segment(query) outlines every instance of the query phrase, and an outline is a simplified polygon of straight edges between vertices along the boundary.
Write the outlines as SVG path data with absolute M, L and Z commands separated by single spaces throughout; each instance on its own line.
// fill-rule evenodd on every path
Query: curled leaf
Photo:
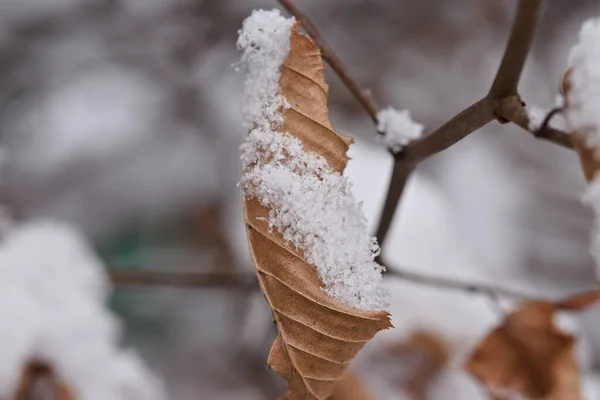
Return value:
M 580 400 L 579 373 L 574 356 L 575 339 L 570 335 L 562 332 L 552 323 L 556 308 L 554 304 L 546 302 L 530 302 L 520 309 L 510 314 L 502 325 L 492 331 L 477 347 L 466 366 L 466 370 L 483 383 L 493 393 L 500 399 L 504 395 L 519 393 L 529 399 L 568 400 Z
M 335 300 L 326 291 L 316 267 L 307 261 L 305 252 L 297 247 L 269 224 L 270 207 L 254 196 L 244 200 L 244 209 L 248 240 L 261 288 L 272 311 L 279 333 L 272 347 L 268 361 L 271 367 L 288 381 L 288 399 L 325 399 L 332 395 L 337 382 L 344 376 L 350 363 L 357 353 L 378 331 L 391 327 L 388 312 L 354 308 Z M 311 40 L 300 33 L 296 26 L 291 31 L 289 55 L 282 66 L 279 86 L 288 106 L 283 113 L 282 130 L 300 141 L 305 152 L 315 153 L 323 158 L 331 170 L 338 173 L 343 172 L 348 159 L 346 153 L 351 139 L 338 134 L 331 125 L 327 106 L 327 85 L 324 79 L 324 68 L 319 49 Z M 259 160 L 261 156 L 269 162 L 269 156 L 257 155 Z M 317 179 L 325 179 L 317 174 Z

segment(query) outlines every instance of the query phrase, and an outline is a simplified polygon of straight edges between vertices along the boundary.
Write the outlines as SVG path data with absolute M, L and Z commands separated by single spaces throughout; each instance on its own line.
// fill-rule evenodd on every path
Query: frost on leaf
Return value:
M 421 137 L 424 129 L 423 125 L 413 121 L 408 110 L 397 110 L 391 107 L 389 107 L 378 112 L 377 116 L 378 124 L 377 128 L 381 135 L 377 137 L 387 148 L 393 152 L 399 152 L 411 141 Z
M 326 399 L 358 351 L 380 330 L 390 327 L 389 314 L 383 311 L 386 293 L 382 285 L 381 267 L 373 261 L 378 252 L 376 241 L 368 235 L 364 217 L 350 190 L 350 183 L 342 174 L 348 159 L 346 153 L 351 139 L 338 134 L 330 124 L 327 103 L 327 88 L 319 49 L 310 39 L 299 33 L 294 20 L 282 17 L 278 11 L 256 11 L 244 22 L 237 45 L 243 52 L 240 67 L 246 70 L 247 76 L 242 101 L 242 111 L 249 134 L 241 148 L 243 173 L 241 183 L 249 244 L 263 292 L 272 310 L 279 332 L 269 357 L 269 365 L 288 381 L 288 397 L 292 399 Z
M 600 104 L 600 19 L 593 19 L 584 23 L 579 34 L 579 41 L 570 51 L 569 68 L 563 80 L 563 89 L 565 93 L 566 117 L 569 126 L 573 133 L 572 138 L 574 146 L 578 153 L 585 176 L 589 184 L 584 199 L 594 210 L 595 218 L 591 242 L 591 252 L 595 259 L 597 269 L 600 265 L 600 181 L 597 172 L 600 168 Z
M 105 307 L 109 289 L 103 267 L 91 252 L 82 236 L 67 226 L 51 222 L 31 222 L 19 226 L 8 232 L 0 245 L 0 320 L 11 322 L 0 330 L 0 352 L 2 359 L 0 366 L 0 398 L 11 398 L 18 391 L 24 389 L 18 382 L 29 378 L 28 369 L 32 363 L 47 365 L 58 382 L 68 389 L 74 399 L 81 400 L 156 400 L 161 399 L 161 388 L 134 353 L 119 349 L 120 337 L 118 323 Z
M 467 364 L 466 369 L 486 386 L 491 393 L 502 398 L 516 398 L 520 395 L 528 399 L 563 400 L 580 400 L 579 373 L 574 354 L 575 341 L 573 337 L 560 331 L 554 324 L 553 319 L 556 306 L 546 302 L 530 302 L 520 309 L 510 314 L 502 324 L 487 335 L 475 350 Z

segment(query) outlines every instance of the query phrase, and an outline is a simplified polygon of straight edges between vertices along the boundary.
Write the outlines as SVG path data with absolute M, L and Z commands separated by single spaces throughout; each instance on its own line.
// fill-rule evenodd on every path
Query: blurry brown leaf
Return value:
M 369 391 L 366 386 L 360 378 L 359 375 L 354 372 L 349 370 L 344 375 L 337 383 L 333 394 L 329 400 L 374 400 L 374 398 Z
M 52 370 L 47 364 L 33 361 L 27 364 L 22 373 L 20 383 L 14 396 L 14 400 L 75 400 L 75 398 L 63 382 L 60 382 Z
M 315 268 L 304 260 L 302 252 L 289 247 L 279 233 L 270 230 L 266 221 L 268 210 L 262 207 L 256 199 L 244 201 L 244 208 L 249 244 L 262 290 L 272 310 L 279 332 L 270 352 L 268 364 L 288 381 L 288 399 L 327 399 L 333 392 L 337 381 L 344 375 L 350 362 L 361 348 L 380 330 L 391 327 L 388 312 L 360 310 L 342 304 L 332 299 L 322 291 L 322 283 Z M 284 130 L 301 140 L 306 150 L 321 154 L 335 171 L 343 172 L 348 159 L 346 153 L 351 140 L 335 132 L 330 124 L 327 105 L 327 85 L 324 79 L 324 67 L 318 47 L 295 27 L 292 31 L 290 53 L 282 68 L 280 87 L 290 106 L 285 112 Z
M 562 400 L 580 400 L 579 373 L 574 356 L 575 341 L 573 337 L 558 330 L 553 323 L 553 318 L 556 308 L 553 304 L 539 301 L 527 303 L 524 307 L 510 314 L 502 325 L 492 331 L 479 345 L 468 362 L 466 369 L 501 399 L 500 393 L 520 393 L 529 399 Z
M 600 160 L 596 154 L 595 149 L 587 146 L 586 144 L 585 137 L 582 133 L 576 132 L 571 135 L 573 146 L 579 156 L 581 165 L 586 179 L 588 182 L 592 181 L 597 171 L 600 170 Z
M 596 304 L 600 299 L 600 289 L 597 289 L 586 292 L 577 294 L 568 298 L 562 300 L 556 303 L 557 309 L 573 311 L 581 311 L 586 309 Z
M 410 364 L 410 368 L 409 372 L 404 372 L 402 377 L 402 385 L 412 397 L 416 399 L 423 398 L 426 394 L 426 390 L 432 379 L 444 368 L 448 361 L 449 353 L 446 343 L 437 335 L 427 332 L 418 331 L 410 335 L 407 340 L 393 345 L 389 347 L 390 354 L 396 357 L 400 357 L 405 361 Z

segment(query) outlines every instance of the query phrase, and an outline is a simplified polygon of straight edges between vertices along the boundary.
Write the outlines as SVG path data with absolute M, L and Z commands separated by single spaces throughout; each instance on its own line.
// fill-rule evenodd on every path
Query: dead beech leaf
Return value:
M 557 302 L 556 305 L 557 309 L 571 311 L 581 311 L 586 309 L 597 304 L 600 299 L 600 288 L 596 289 L 574 295 Z
M 529 399 L 560 400 L 580 400 L 579 373 L 574 356 L 575 341 L 573 336 L 562 332 L 553 324 L 553 318 L 556 308 L 554 304 L 538 301 L 528 303 L 520 309 L 510 314 L 502 325 L 492 331 L 477 347 L 466 366 L 466 370 L 487 386 L 487 388 L 499 398 L 505 393 L 519 393 Z
M 366 386 L 357 373 L 349 370 L 344 375 L 337 383 L 333 394 L 330 398 L 330 400 L 374 400 L 374 398 L 369 391 Z
M 397 359 L 410 367 L 403 371 L 402 375 L 398 380 L 401 387 L 405 388 L 409 395 L 414 399 L 421 399 L 426 397 L 427 388 L 431 382 L 446 365 L 449 358 L 449 350 L 447 345 L 439 336 L 429 332 L 421 331 L 415 331 L 406 340 L 392 345 L 388 349 L 389 353 Z
M 578 132 L 574 132 L 571 136 L 571 140 L 574 148 L 579 156 L 582 169 L 587 182 L 591 182 L 595 176 L 596 172 L 600 169 L 600 160 L 596 154 L 596 150 L 586 145 L 585 136 Z
M 268 365 L 288 381 L 288 399 L 325 399 L 332 395 L 337 382 L 343 377 L 350 362 L 361 348 L 380 330 L 391 327 L 388 312 L 359 310 L 340 303 L 332 299 L 322 291 L 323 285 L 315 268 L 304 260 L 302 252 L 287 245 L 279 233 L 270 230 L 265 219 L 268 215 L 268 209 L 262 207 L 256 198 L 243 201 L 248 240 L 261 288 L 272 311 L 279 333 L 272 347 L 268 361 Z M 280 88 L 290 107 L 284 111 L 283 131 L 289 133 L 302 141 L 305 150 L 317 153 L 325 158 L 332 169 L 342 173 L 348 160 L 346 153 L 352 140 L 335 132 L 329 120 L 327 101 L 328 87 L 324 79 L 324 68 L 319 49 L 310 39 L 299 33 L 297 26 L 292 29 L 289 56 L 283 65 L 280 80 Z
M 34 361 L 27 364 L 23 370 L 17 390 L 14 396 L 14 400 L 29 400 L 36 399 L 59 400 L 75 400 L 75 398 L 65 384 L 58 379 L 51 367 L 44 363 Z

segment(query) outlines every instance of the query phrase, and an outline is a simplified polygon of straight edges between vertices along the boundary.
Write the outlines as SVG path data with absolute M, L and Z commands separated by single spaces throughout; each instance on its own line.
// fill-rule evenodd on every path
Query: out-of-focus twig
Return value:
M 196 272 L 176 272 L 139 270 L 135 271 L 111 270 L 109 273 L 112 283 L 119 286 L 130 285 L 187 287 L 194 288 L 233 287 L 244 288 L 256 285 L 256 280 L 254 276 L 228 272 L 212 272 L 208 273 Z
M 348 69 L 341 60 L 326 42 L 316 27 L 298 8 L 292 0 L 277 0 L 281 5 L 300 22 L 303 27 L 315 42 L 321 50 L 322 56 L 336 73 L 355 98 L 359 101 L 374 123 L 377 124 L 377 115 L 379 108 L 370 94 L 370 92 L 364 89 L 353 76 L 349 73 Z
M 259 285 L 254 274 L 249 274 L 222 272 L 184 272 L 150 271 L 139 270 L 135 271 L 123 271 L 113 270 L 108 272 L 112 283 L 118 286 L 151 286 L 197 288 L 230 288 L 251 289 Z M 386 266 L 387 270 L 385 276 L 389 279 L 395 278 L 426 286 L 484 295 L 494 298 L 498 296 L 522 301 L 531 300 L 538 300 L 553 301 L 519 291 L 491 285 L 460 281 L 455 279 L 424 275 L 413 271 L 409 268 L 390 267 L 385 261 L 381 261 L 382 265 Z M 565 310 L 582 310 L 595 304 L 600 300 L 600 289 L 593 288 L 554 300 L 557 308 Z
M 594 288 L 580 292 L 555 300 L 544 299 L 537 296 L 521 292 L 516 290 L 485 284 L 466 282 L 454 279 L 430 276 L 417 273 L 405 268 L 399 268 L 395 266 L 390 267 L 386 262 L 383 262 L 387 269 L 387 276 L 422 285 L 483 295 L 491 297 L 498 296 L 522 301 L 533 300 L 538 300 L 551 301 L 555 303 L 557 308 L 565 310 L 582 310 L 594 304 L 600 300 L 600 289 Z
M 492 294 L 519 300 L 526 300 L 536 298 L 534 296 L 509 289 L 489 285 L 473 283 L 447 278 L 428 276 L 413 272 L 406 269 L 400 269 L 396 267 L 388 267 L 386 276 L 395 277 L 409 282 L 446 289 L 455 290 L 486 295 Z

